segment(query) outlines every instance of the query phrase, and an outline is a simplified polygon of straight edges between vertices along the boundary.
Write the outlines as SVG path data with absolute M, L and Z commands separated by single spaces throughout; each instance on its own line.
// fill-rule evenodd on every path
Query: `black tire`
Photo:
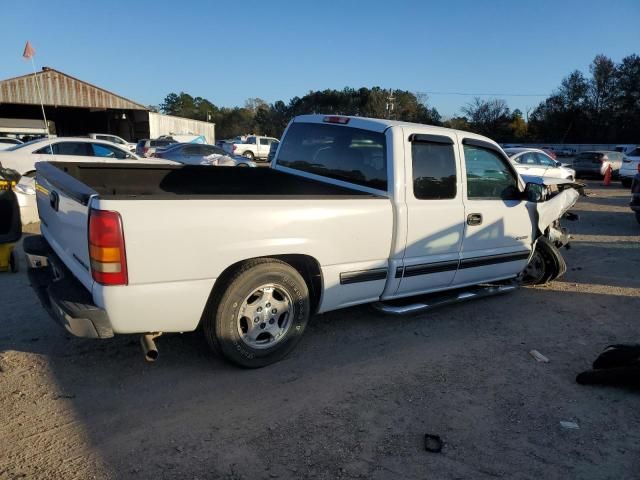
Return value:
M 626 188 L 631 188 L 632 183 L 632 179 L 626 178 L 622 178 L 621 181 L 623 187 Z
M 13 273 L 17 273 L 19 270 L 19 260 L 17 254 L 15 250 L 12 250 L 11 254 L 10 255 L 10 271 Z
M 250 160 L 254 160 L 254 156 L 253 152 L 249 151 L 245 151 L 242 155 Z
M 226 277 L 221 279 L 228 287 L 214 290 L 203 319 L 202 327 L 208 343 L 213 350 L 231 362 L 246 368 L 260 368 L 279 361 L 292 351 L 301 339 L 310 317 L 310 299 L 306 283 L 300 274 L 288 264 L 276 259 L 264 258 L 247 261 Z M 271 347 L 254 348 L 243 339 L 238 331 L 241 327 L 241 310 L 248 296 L 261 287 L 268 284 L 276 285 L 289 295 L 291 308 L 288 318 L 288 328 L 281 338 Z
M 567 270 L 566 264 L 561 254 L 554 244 L 545 237 L 541 237 L 537 240 L 535 250 L 529 264 L 523 273 L 522 283 L 526 285 L 543 285 L 562 276 Z M 535 272 L 531 272 L 530 266 L 535 263 L 536 268 Z

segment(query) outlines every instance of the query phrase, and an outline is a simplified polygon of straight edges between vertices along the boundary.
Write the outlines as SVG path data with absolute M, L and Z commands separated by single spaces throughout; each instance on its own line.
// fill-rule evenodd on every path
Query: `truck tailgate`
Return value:
M 44 162 L 38 162 L 36 166 L 36 177 L 37 203 L 42 233 L 56 253 L 79 281 L 91 292 L 93 282 L 90 267 L 88 240 L 88 223 L 91 198 L 97 193 L 60 169 Z

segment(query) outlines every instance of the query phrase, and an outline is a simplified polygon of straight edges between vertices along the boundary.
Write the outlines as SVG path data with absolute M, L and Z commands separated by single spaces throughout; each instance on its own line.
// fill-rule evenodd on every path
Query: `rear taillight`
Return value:
M 89 219 L 89 241 L 91 272 L 94 280 L 104 285 L 126 285 L 128 281 L 124 237 L 121 218 L 119 212 L 91 209 Z
M 148 152 L 149 148 L 150 147 L 145 147 L 147 146 L 143 147 L 143 153 L 147 154 L 146 153 Z
M 235 152 L 237 148 L 238 147 L 234 144 L 233 146 L 232 144 L 232 152 Z

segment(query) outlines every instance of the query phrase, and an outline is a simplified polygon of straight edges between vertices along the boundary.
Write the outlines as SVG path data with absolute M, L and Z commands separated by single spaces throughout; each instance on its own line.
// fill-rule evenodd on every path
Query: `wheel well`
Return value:
M 225 279 L 232 275 L 234 271 L 246 262 L 258 258 L 273 258 L 284 262 L 288 264 L 298 271 L 305 281 L 309 291 L 311 303 L 310 308 L 312 314 L 316 312 L 319 306 L 323 285 L 322 273 L 318 261 L 314 258 L 308 255 L 298 254 L 283 254 L 246 259 L 235 263 L 226 268 L 220 275 L 216 281 L 210 294 L 209 299 L 213 297 L 215 293 L 225 285 Z
M 289 264 L 299 272 L 305 281 L 309 290 L 311 302 L 311 309 L 312 314 L 316 312 L 320 303 L 323 286 L 322 272 L 318 261 L 314 258 L 310 256 L 301 254 L 286 254 L 284 255 L 275 255 L 271 258 L 276 258 Z

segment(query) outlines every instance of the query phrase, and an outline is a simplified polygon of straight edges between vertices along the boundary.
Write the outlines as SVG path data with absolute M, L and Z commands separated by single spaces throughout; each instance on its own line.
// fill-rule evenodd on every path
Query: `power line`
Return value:
M 552 95 L 549 93 L 534 94 L 524 93 L 480 93 L 458 92 L 429 91 L 418 92 L 419 94 L 436 95 L 445 95 L 468 96 L 482 96 L 505 97 L 546 97 Z

